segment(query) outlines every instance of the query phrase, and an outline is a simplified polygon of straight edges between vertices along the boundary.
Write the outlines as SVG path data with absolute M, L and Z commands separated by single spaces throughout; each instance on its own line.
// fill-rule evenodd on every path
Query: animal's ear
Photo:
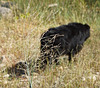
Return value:
M 55 33 L 55 28 L 49 28 L 48 31 L 44 32 L 41 36 L 40 38 L 48 36 L 51 34 Z
M 84 26 L 88 29 L 90 29 L 90 26 L 88 24 L 84 24 Z
M 55 28 L 50 28 L 49 31 L 51 33 L 55 33 Z

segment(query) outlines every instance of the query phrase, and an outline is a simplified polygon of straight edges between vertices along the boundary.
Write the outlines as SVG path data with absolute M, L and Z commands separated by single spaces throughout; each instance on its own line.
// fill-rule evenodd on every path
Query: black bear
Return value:
M 49 64 L 52 64 L 52 60 L 56 63 L 57 63 L 57 59 L 56 58 L 63 55 L 68 55 L 69 59 L 68 57 L 69 62 L 71 61 L 71 57 L 78 53 L 82 49 L 83 45 L 83 44 L 90 36 L 90 26 L 86 24 L 84 24 L 73 22 L 74 23 L 70 23 L 67 25 L 61 25 L 61 26 L 48 29 L 48 31 L 46 31 L 43 35 L 42 33 L 41 40 L 41 44 L 40 48 L 41 52 L 41 59 L 42 59 L 44 64 L 47 64 L 47 61 L 49 61 Z
M 83 45 L 83 44 L 90 36 L 90 26 L 86 24 L 84 24 L 73 22 L 75 23 L 70 23 L 67 25 L 62 25 L 58 27 L 52 28 L 49 29 L 49 30 L 42 34 L 40 42 L 41 44 L 40 49 L 40 53 L 41 53 L 39 58 L 36 62 L 34 61 L 28 60 L 30 61 L 24 62 L 20 62 L 16 64 L 12 67 L 7 69 L 9 74 L 11 73 L 11 74 L 13 73 L 17 75 L 18 76 L 22 75 L 23 74 L 27 73 L 28 68 L 32 67 L 31 65 L 33 65 L 33 69 L 31 72 L 33 71 L 34 72 L 38 72 L 38 68 L 44 70 L 48 61 L 49 61 L 50 66 L 51 65 L 53 60 L 56 64 L 58 64 L 58 60 L 57 57 L 64 55 L 68 55 L 69 59 L 68 57 L 69 62 L 71 61 L 71 57 L 78 53 L 82 49 Z

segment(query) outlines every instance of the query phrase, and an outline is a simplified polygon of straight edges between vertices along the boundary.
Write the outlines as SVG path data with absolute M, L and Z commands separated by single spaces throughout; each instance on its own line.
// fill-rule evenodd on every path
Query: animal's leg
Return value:
M 59 60 L 57 59 L 55 59 L 54 62 L 56 65 L 59 65 Z
M 69 58 L 68 59 L 70 63 L 71 61 L 71 53 L 69 53 Z

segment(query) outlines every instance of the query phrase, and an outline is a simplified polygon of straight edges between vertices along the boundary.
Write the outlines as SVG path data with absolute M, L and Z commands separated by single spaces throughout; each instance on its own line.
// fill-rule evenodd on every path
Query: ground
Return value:
M 16 17 L 16 15 L 11 19 L 5 19 L 1 18 L 0 21 L 0 88 L 28 88 L 30 83 L 31 84 L 33 88 L 85 88 L 100 88 L 100 24 L 99 26 L 100 20 L 99 13 L 100 13 L 97 7 L 93 6 L 90 7 L 83 2 L 78 3 L 73 1 L 73 3 L 68 3 L 69 5 L 62 3 L 59 1 L 56 6 L 46 7 L 50 4 L 55 3 L 51 0 L 51 2 L 48 1 L 39 6 L 39 5 L 33 9 L 32 8 L 33 13 L 32 13 L 25 11 L 25 13 L 21 13 L 20 11 Z M 40 38 L 41 34 L 47 30 L 49 28 L 58 26 L 62 24 L 66 24 L 70 22 L 76 22 L 87 23 L 90 25 L 91 29 L 90 28 L 91 35 L 89 39 L 85 42 L 84 47 L 81 52 L 74 57 L 71 64 L 69 64 L 66 56 L 60 57 L 59 56 L 60 62 L 61 62 L 59 66 L 52 65 L 51 67 L 48 66 L 46 70 L 44 72 L 40 72 L 39 74 L 35 73 L 34 72 L 32 76 L 22 76 L 18 78 L 9 78 L 7 72 L 2 73 L 2 70 L 15 64 L 19 61 L 24 61 L 28 59 L 32 59 L 34 60 L 38 59 L 38 58 L 40 54 Z M 34 3 L 37 5 L 38 1 Z M 77 3 L 78 7 L 74 5 L 76 5 Z M 77 8 L 80 6 L 80 9 Z

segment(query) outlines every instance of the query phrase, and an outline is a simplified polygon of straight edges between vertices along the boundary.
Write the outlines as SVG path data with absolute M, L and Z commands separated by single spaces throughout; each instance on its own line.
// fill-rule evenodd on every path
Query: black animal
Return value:
M 5 70 L 7 70 L 8 74 L 10 74 L 11 77 L 16 76 L 20 76 L 24 74 L 27 74 L 27 70 L 28 66 L 27 62 L 18 62 L 18 63 L 12 66 L 13 67 L 9 67 Z
M 69 57 L 68 59 L 70 63 L 71 59 L 71 57 L 78 53 L 79 52 L 80 52 L 83 46 L 83 44 L 90 36 L 90 26 L 86 24 L 76 23 L 70 23 L 67 25 L 63 25 L 58 27 L 52 28 L 51 28 L 43 34 L 42 34 L 40 42 L 41 42 L 40 50 L 41 54 L 39 58 L 36 62 L 34 61 L 28 60 L 30 61 L 24 62 L 20 62 L 16 64 L 12 67 L 7 69 L 8 73 L 14 74 L 18 76 L 19 76 L 26 73 L 27 74 L 28 74 L 27 72 L 28 68 L 32 67 L 33 65 L 33 69 L 32 72 L 39 72 L 40 69 L 44 70 L 48 61 L 49 61 L 49 64 L 52 64 L 52 60 L 54 60 L 55 63 L 58 64 L 58 60 L 57 57 L 64 55 L 68 55 Z
M 70 23 L 67 25 L 63 25 L 58 27 L 52 28 L 51 28 L 43 34 L 42 33 L 41 42 L 41 48 L 40 46 L 41 54 L 41 59 L 42 59 L 44 64 L 47 64 L 47 61 L 49 61 L 49 64 L 52 64 L 52 60 L 54 60 L 54 63 L 55 61 L 57 65 L 58 60 L 56 58 L 63 55 L 68 55 L 69 59 L 68 57 L 69 62 L 71 61 L 71 57 L 78 53 L 82 49 L 83 45 L 83 44 L 90 36 L 90 26 L 86 24 L 76 23 L 76 22 L 74 23 Z

